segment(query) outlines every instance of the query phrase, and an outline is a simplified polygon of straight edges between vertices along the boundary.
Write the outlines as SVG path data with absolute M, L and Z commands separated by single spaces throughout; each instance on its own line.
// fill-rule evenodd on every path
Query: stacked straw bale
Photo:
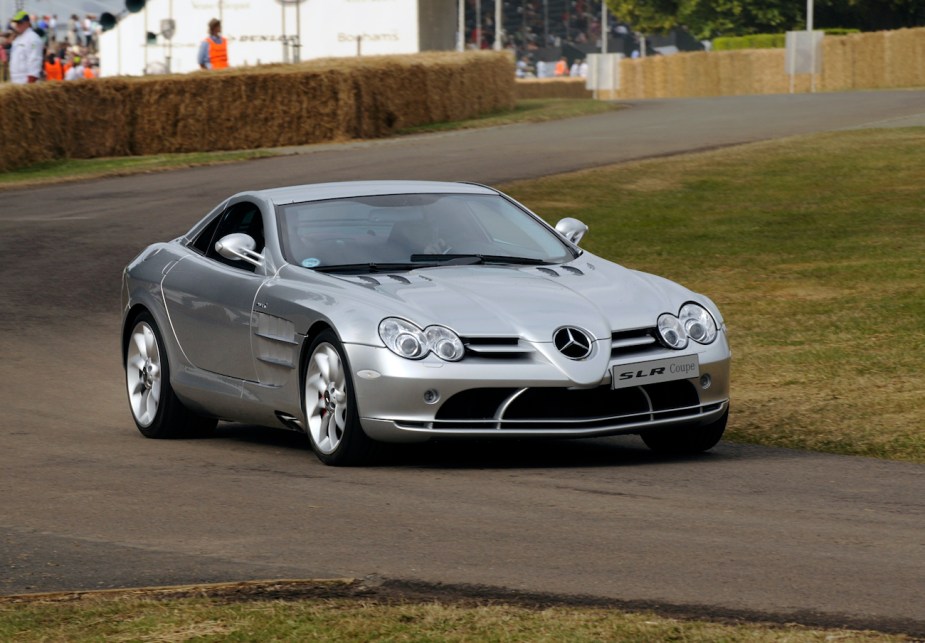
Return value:
M 530 99 L 560 98 L 577 99 L 592 98 L 594 93 L 586 88 L 586 80 L 582 78 L 554 78 L 552 79 L 524 79 L 516 81 L 516 96 L 517 100 Z
M 785 67 L 785 51 L 781 49 L 757 49 L 687 53 L 621 61 L 621 89 L 605 98 L 628 99 L 717 96 L 785 93 L 790 91 L 790 80 Z M 823 58 L 822 73 L 816 79 L 818 89 L 830 91 L 925 86 L 925 28 L 826 37 L 823 42 Z M 811 83 L 810 75 L 797 75 L 794 85 L 796 91 L 809 91 Z
M 400 128 L 468 117 L 514 107 L 514 66 L 509 54 L 490 52 L 451 53 L 316 60 L 298 65 L 281 65 L 174 76 L 106 79 L 5 87 L 0 92 L 0 172 L 57 159 L 262 148 L 385 136 Z

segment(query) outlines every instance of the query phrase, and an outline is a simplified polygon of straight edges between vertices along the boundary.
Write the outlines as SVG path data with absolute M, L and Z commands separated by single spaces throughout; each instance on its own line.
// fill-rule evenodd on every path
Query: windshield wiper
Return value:
M 419 266 L 418 262 L 428 262 L 445 265 L 466 265 L 486 263 L 515 264 L 522 265 L 546 265 L 550 262 L 541 259 L 502 255 L 476 254 L 414 254 L 409 258 Z
M 414 262 L 416 263 L 366 263 L 323 265 L 311 269 L 317 272 L 340 272 L 375 273 L 412 270 L 417 268 L 440 265 L 437 261 L 429 264 Z

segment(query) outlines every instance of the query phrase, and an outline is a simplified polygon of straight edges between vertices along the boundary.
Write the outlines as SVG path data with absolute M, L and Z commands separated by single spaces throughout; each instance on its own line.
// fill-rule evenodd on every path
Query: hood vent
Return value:
M 578 276 L 582 276 L 585 274 L 581 269 L 568 265 L 557 265 L 558 269 L 567 273 Z M 546 275 L 554 277 L 559 277 L 563 276 L 561 273 L 554 269 L 549 267 L 537 267 L 536 270 Z
M 383 280 L 387 278 L 402 284 L 409 285 L 413 282 L 404 276 L 393 274 L 385 274 L 379 279 L 368 275 L 355 275 L 341 278 L 352 283 L 368 287 L 374 287 L 382 285 L 381 279 Z

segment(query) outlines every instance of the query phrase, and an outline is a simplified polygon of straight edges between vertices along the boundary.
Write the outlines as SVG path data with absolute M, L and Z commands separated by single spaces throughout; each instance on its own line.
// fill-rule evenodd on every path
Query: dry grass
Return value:
M 846 630 L 818 630 L 793 625 L 729 624 L 678 620 L 645 613 L 632 614 L 597 608 L 560 608 L 532 609 L 507 605 L 463 606 L 436 603 L 384 605 L 347 600 L 272 601 L 230 604 L 201 599 L 159 601 L 127 600 L 94 600 L 73 604 L 36 604 L 0 606 L 0 639 L 21 642 L 91 640 L 122 641 L 456 641 L 617 641 L 647 643 L 651 641 L 684 641 L 688 642 L 745 641 L 751 643 L 837 641 L 903 641 L 904 637 Z

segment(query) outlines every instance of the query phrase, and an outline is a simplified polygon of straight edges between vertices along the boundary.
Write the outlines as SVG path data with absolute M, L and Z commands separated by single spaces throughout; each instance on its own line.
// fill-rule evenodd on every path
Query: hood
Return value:
M 695 294 L 672 282 L 625 268 L 586 253 L 569 264 L 542 266 L 502 266 L 484 265 L 436 267 L 398 273 L 359 275 L 341 275 L 334 277 L 366 292 L 365 299 L 374 296 L 379 306 L 422 327 L 432 324 L 445 325 L 463 337 L 516 336 L 535 342 L 550 342 L 555 329 L 568 325 L 580 327 L 599 340 L 609 339 L 613 331 L 652 327 L 662 312 L 674 312 Z

